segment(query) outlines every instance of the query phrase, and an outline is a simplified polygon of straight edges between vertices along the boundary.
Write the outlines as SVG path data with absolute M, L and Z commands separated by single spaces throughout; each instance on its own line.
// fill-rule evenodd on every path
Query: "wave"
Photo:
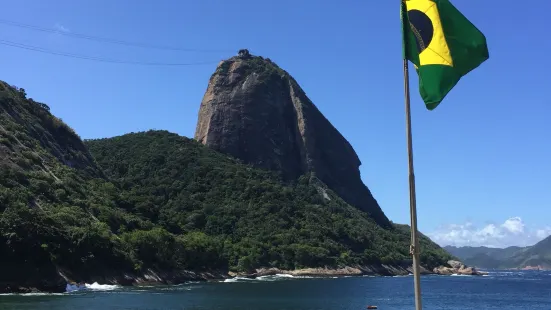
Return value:
M 60 296 L 67 295 L 64 293 L 48 293 L 40 292 L 36 292 L 34 293 L 0 293 L 0 296 L 30 296 L 28 297 L 37 296 Z
M 475 277 L 474 275 L 470 275 L 458 274 L 452 274 L 449 276 L 464 277 Z
M 94 284 L 86 284 L 86 288 L 90 289 L 88 290 L 103 291 L 108 291 L 118 289 L 121 287 L 118 285 L 99 284 L 96 282 L 92 283 Z
M 255 278 L 237 277 L 229 279 L 226 279 L 222 282 L 226 283 L 247 282 L 268 282 L 279 281 L 283 280 L 296 279 L 313 278 L 314 277 L 306 276 L 295 276 L 288 274 L 274 274 L 276 275 L 272 275 L 260 276 Z
M 26 296 L 30 297 L 35 296 L 62 296 L 70 294 L 73 295 L 76 293 L 81 293 L 87 291 L 110 291 L 115 290 L 121 288 L 120 286 L 116 285 L 101 284 L 94 282 L 95 283 L 81 285 L 68 283 L 66 286 L 66 292 L 62 293 L 35 292 L 31 293 L 4 293 L 0 294 L 0 296 Z
M 115 290 L 120 288 L 120 286 L 118 285 L 100 284 L 96 282 L 95 282 L 91 284 L 85 283 L 84 285 L 72 284 L 68 283 L 66 286 L 66 293 L 70 293 L 78 291 L 110 291 Z
M 402 277 L 406 277 L 413 276 L 413 274 L 409 273 L 411 274 L 405 275 L 397 275 L 391 276 L 395 278 Z

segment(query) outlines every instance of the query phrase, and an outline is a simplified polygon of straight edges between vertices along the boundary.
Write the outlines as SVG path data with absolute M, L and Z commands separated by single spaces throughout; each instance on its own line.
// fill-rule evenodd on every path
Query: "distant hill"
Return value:
M 551 269 L 551 236 L 539 242 L 533 246 L 521 249 L 513 254 L 510 260 L 512 264 L 521 267 L 527 267 L 529 266 L 534 267 L 538 266 L 544 269 Z
M 491 248 L 487 247 L 463 247 L 447 246 L 443 248 L 453 255 L 461 259 L 465 264 L 475 266 L 481 268 L 495 269 L 506 268 L 521 268 L 538 267 L 544 269 L 551 269 L 551 236 L 543 240 L 532 246 L 526 247 Z

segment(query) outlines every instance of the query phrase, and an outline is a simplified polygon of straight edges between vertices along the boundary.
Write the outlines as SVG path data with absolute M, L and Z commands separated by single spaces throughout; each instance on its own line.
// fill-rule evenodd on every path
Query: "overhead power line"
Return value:
M 65 31 L 58 29 L 52 28 L 48 28 L 0 19 L 0 24 L 2 24 L 44 32 L 60 34 L 61 35 L 82 39 L 91 40 L 99 42 L 146 48 L 168 50 L 176 51 L 195 52 L 209 53 L 232 52 L 226 49 L 222 49 L 218 50 L 214 49 L 204 49 L 184 48 L 172 46 L 156 45 L 138 42 L 134 42 L 116 39 L 102 37 Z
M 149 62 L 129 61 L 97 57 L 82 55 L 50 50 L 39 47 L 28 45 L 10 41 L 4 40 L 0 40 L 0 44 L 2 45 L 14 47 L 38 52 L 61 56 L 95 61 L 111 63 L 128 64 L 136 65 L 155 66 L 189 66 L 204 65 L 218 63 L 219 61 L 202 62 L 190 63 L 171 63 Z

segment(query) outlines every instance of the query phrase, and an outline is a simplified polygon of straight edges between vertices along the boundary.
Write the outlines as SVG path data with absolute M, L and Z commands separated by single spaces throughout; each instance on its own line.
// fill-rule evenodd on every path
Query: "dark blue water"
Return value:
M 413 288 L 413 277 L 358 277 L 322 279 L 267 277 L 257 280 L 240 280 L 231 282 L 203 283 L 193 283 L 176 286 L 121 288 L 55 295 L 0 295 L 0 309 L 11 309 L 24 310 L 28 309 L 75 310 L 97 309 L 101 310 L 116 309 L 140 310 L 165 309 L 184 309 L 188 310 L 211 309 L 238 310 L 243 309 L 282 310 L 286 309 L 323 310 L 335 309 L 350 310 L 366 309 L 368 304 L 377 305 L 380 310 L 414 309 Z M 522 309 L 535 310 L 540 309 L 551 310 L 551 272 L 516 272 L 491 272 L 489 276 L 482 277 L 456 276 L 422 276 L 423 309 L 486 309 L 515 310 Z

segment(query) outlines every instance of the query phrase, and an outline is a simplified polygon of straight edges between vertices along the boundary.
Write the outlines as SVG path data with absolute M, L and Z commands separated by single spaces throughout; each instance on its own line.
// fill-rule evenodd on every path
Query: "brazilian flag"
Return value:
M 489 58 L 489 54 L 485 36 L 459 11 L 447 0 L 402 0 L 402 7 L 403 45 L 404 59 L 410 60 L 414 64 L 419 77 L 419 86 L 421 96 L 426 105 L 427 109 L 432 110 L 436 108 L 448 93 L 458 82 L 465 75 Z

